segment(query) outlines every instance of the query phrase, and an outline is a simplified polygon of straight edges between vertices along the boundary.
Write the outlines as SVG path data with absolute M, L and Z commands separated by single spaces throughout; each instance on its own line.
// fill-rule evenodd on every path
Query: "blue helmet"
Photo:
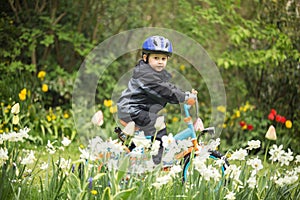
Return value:
M 148 38 L 144 41 L 142 48 L 144 54 L 145 53 L 162 53 L 167 55 L 170 56 L 172 55 L 172 45 L 170 41 L 166 38 L 162 36 L 152 36 Z

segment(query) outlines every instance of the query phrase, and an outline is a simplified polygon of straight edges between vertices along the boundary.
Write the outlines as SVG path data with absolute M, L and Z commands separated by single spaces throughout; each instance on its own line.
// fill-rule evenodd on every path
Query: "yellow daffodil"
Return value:
M 286 120 L 285 124 L 286 128 L 289 128 L 289 130 L 292 126 L 292 122 L 290 120 Z
M 21 101 L 27 100 L 26 99 L 27 90 L 25 87 L 24 90 L 23 88 L 19 94 L 19 97 Z
M 53 120 L 55 120 L 57 118 L 55 114 L 52 113 L 51 118 Z
M 45 71 L 40 71 L 37 76 L 40 80 L 44 80 L 46 73 Z
M 113 101 L 111 100 L 104 100 L 104 106 L 109 107 L 111 107 L 113 103 Z
M 70 118 L 69 117 L 69 114 L 68 113 L 64 113 L 63 117 L 66 119 Z
M 93 195 L 97 195 L 97 191 L 95 190 L 91 190 L 91 194 Z
M 42 84 L 42 90 L 43 92 L 47 92 L 48 90 L 48 85 L 46 84 Z
M 109 112 L 113 114 L 117 112 L 117 106 L 115 105 L 116 106 L 111 106 L 109 110 L 111 111 Z
M 180 65 L 179 69 L 180 67 L 180 71 L 185 71 L 185 65 Z
M 235 113 L 236 118 L 239 118 L 240 116 L 240 111 L 238 109 Z
M 49 123 L 52 119 L 50 115 L 47 115 L 46 117 L 48 122 L 49 120 Z
M 173 122 L 175 123 L 179 121 L 178 117 L 173 117 L 172 119 L 172 123 Z
M 218 106 L 217 109 L 219 112 L 225 113 L 226 111 L 226 107 L 224 106 Z

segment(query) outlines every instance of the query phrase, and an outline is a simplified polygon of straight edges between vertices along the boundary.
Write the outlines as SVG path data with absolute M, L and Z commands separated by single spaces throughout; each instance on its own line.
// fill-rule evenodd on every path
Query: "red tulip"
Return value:
M 250 131 L 254 129 L 253 125 L 249 124 L 247 126 L 247 130 L 249 130 Z
M 239 121 L 241 122 L 239 123 L 241 127 L 244 127 L 246 124 L 247 123 L 243 121 Z
M 286 121 L 286 119 L 283 115 L 280 120 L 281 121 L 279 122 L 284 124 Z
M 274 115 L 278 114 L 277 113 L 275 109 L 271 109 L 271 113 Z
M 276 122 L 280 122 L 282 117 L 283 116 L 277 115 L 276 114 L 276 119 L 275 117 Z
M 275 115 L 271 112 L 268 116 L 268 119 L 272 121 L 275 119 Z

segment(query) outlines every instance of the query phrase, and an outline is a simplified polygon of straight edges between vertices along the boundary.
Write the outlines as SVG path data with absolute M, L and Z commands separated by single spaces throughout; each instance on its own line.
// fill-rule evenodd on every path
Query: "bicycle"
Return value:
M 198 152 L 205 146 L 200 140 L 201 136 L 206 135 L 204 134 L 214 135 L 215 131 L 214 127 L 204 128 L 201 130 L 195 130 L 200 128 L 194 126 L 193 120 L 190 114 L 190 110 L 192 106 L 196 105 L 196 116 L 198 116 L 198 101 L 193 99 L 189 99 L 186 103 L 183 104 L 183 107 L 185 115 L 184 121 L 187 125 L 187 128 L 178 133 L 174 137 L 175 141 L 184 140 L 188 139 L 192 142 L 192 146 L 189 147 L 185 150 L 179 153 L 175 156 L 177 160 L 181 161 L 183 165 L 182 176 L 182 181 L 184 184 L 187 180 L 188 172 L 192 162 L 192 158 L 198 156 Z M 137 147 L 131 142 L 127 141 L 131 139 L 124 133 L 120 127 L 115 127 L 115 131 L 118 135 L 118 137 L 122 142 L 123 145 L 125 145 L 126 152 L 129 153 L 133 151 Z M 223 159 L 224 163 L 221 167 L 222 175 L 223 177 L 227 167 L 230 165 L 226 157 L 218 151 L 212 149 L 208 149 L 209 157 L 214 160 Z M 153 143 L 153 137 L 149 136 L 145 136 L 146 140 L 151 140 Z M 121 120 L 121 124 L 125 127 L 129 124 Z M 139 131 L 137 127 L 135 127 L 135 134 Z M 200 131 L 198 135 L 195 132 Z

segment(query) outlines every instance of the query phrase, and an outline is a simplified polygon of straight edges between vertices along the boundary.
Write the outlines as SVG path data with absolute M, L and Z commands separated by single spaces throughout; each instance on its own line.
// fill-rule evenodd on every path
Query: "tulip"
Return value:
M 154 126 L 155 127 L 157 131 L 159 131 L 165 128 L 166 127 L 165 124 L 164 120 L 164 116 L 159 116 L 161 117 L 158 117 Z
M 11 113 L 14 114 L 18 114 L 20 111 L 20 107 L 19 103 L 18 103 L 14 104 L 14 105 L 11 110 Z
M 271 125 L 268 130 L 265 136 L 267 139 L 272 140 L 276 140 L 277 139 L 275 127 L 272 125 Z
M 12 124 L 17 125 L 19 122 L 19 116 L 18 115 L 14 115 L 12 120 Z
M 286 128 L 291 128 L 292 126 L 292 122 L 290 120 L 286 120 L 285 124 Z
M 201 118 L 198 117 L 195 123 L 194 122 L 194 127 L 195 131 L 200 131 L 204 130 L 203 120 L 202 122 Z
M 136 122 L 132 121 L 128 123 L 127 124 L 123 130 L 124 133 L 129 136 L 133 136 L 135 131 L 135 123 Z
M 103 114 L 101 110 L 97 111 L 99 112 L 96 112 L 92 118 L 92 120 L 91 120 L 94 125 L 98 126 L 102 126 L 104 121 L 103 120 Z

